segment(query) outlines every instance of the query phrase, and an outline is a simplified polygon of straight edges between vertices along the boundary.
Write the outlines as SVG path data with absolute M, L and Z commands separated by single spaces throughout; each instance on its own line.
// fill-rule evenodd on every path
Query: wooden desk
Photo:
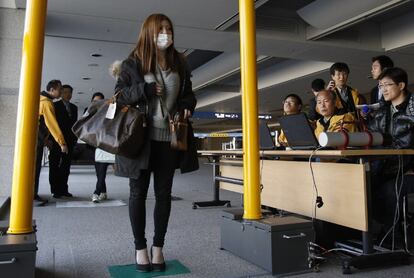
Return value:
M 349 149 L 345 150 L 319 150 L 315 152 L 311 150 L 289 150 L 285 151 L 279 150 L 270 150 L 260 151 L 260 157 L 267 156 L 287 156 L 308 157 L 314 152 L 313 156 L 320 157 L 352 157 L 375 156 L 400 155 L 414 155 L 414 150 L 410 149 L 401 150 L 393 149 Z M 232 156 L 243 156 L 243 150 L 232 151 L 214 150 L 204 150 L 197 152 L 203 156 L 214 156 L 216 155 L 221 156 L 225 155 Z
M 316 208 L 316 215 L 314 216 L 314 211 L 316 195 L 312 179 L 310 167 L 308 162 L 304 161 L 261 160 L 261 183 L 263 187 L 261 194 L 261 204 L 267 206 L 276 208 L 306 216 L 311 217 L 363 231 L 368 231 L 367 201 L 365 168 L 364 164 L 335 163 L 312 163 L 315 180 L 319 195 L 322 196 L 324 204 L 321 208 Z M 220 167 L 221 176 L 239 179 L 243 179 L 243 170 L 241 161 L 239 161 L 239 167 L 234 166 L 236 161 L 231 161 L 232 165 L 228 165 L 226 160 L 220 160 L 224 163 Z M 240 193 L 243 193 L 243 187 L 229 183 L 224 182 L 220 182 L 220 188 Z
M 375 253 L 371 234 L 371 192 L 369 159 L 382 158 L 399 155 L 414 155 L 414 150 L 402 150 L 380 149 L 360 150 L 355 149 L 351 150 L 287 151 L 260 151 L 262 173 L 261 174 L 261 183 L 263 187 L 261 194 L 261 203 L 268 206 L 319 219 L 352 228 L 362 231 L 362 255 L 346 259 L 342 262 L 343 274 L 350 273 L 350 266 L 361 268 L 384 265 L 384 261 L 396 264 L 409 263 L 409 256 L 403 251 L 383 251 Z M 243 171 L 241 158 L 243 155 L 243 151 L 200 151 L 200 155 L 213 157 L 220 164 L 220 171 L 215 172 L 225 181 L 229 178 L 237 179 L 243 182 Z M 308 158 L 312 153 L 313 157 L 328 158 L 339 158 L 352 157 L 357 159 L 359 163 L 312 162 L 312 166 L 319 195 L 323 198 L 324 206 L 316 209 L 316 215 L 314 213 L 316 196 L 313 184 L 310 167 L 308 161 L 283 161 L 284 157 L 293 157 Z M 220 188 L 243 194 L 243 187 L 232 183 L 220 181 Z M 266 157 L 278 157 L 280 160 L 265 160 Z M 225 157 L 234 157 L 231 160 Z
M 284 161 L 283 157 L 293 157 L 308 158 L 313 152 L 313 157 L 328 158 L 341 158 L 350 157 L 357 158 L 360 163 L 312 162 L 312 166 L 316 184 L 319 194 L 323 198 L 324 206 L 316 209 L 316 218 L 322 220 L 352 228 L 368 233 L 370 229 L 370 195 L 369 164 L 366 160 L 378 156 L 383 157 L 397 155 L 414 155 L 414 150 L 372 149 L 352 149 L 348 150 L 324 150 L 312 151 L 308 150 L 272 151 L 260 151 L 260 157 L 280 157 L 280 160 L 261 160 L 261 183 L 263 187 L 260 204 L 311 217 L 313 217 L 316 196 L 308 161 Z M 216 174 L 223 177 L 243 180 L 242 160 L 229 160 L 224 157 L 229 156 L 241 158 L 244 151 L 219 151 L 198 151 L 203 156 L 212 156 L 220 165 L 220 171 Z M 232 183 L 220 182 L 220 188 L 243 194 L 243 187 Z

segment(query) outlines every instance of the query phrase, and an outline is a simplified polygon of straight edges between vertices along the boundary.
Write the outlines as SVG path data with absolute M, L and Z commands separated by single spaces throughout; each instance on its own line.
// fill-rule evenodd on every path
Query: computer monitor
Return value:
M 298 114 L 290 115 L 286 115 L 280 118 L 280 124 L 283 130 L 288 142 L 289 147 L 293 149 L 314 149 L 319 147 L 319 143 L 315 136 L 313 128 L 311 126 L 307 117 L 303 112 Z

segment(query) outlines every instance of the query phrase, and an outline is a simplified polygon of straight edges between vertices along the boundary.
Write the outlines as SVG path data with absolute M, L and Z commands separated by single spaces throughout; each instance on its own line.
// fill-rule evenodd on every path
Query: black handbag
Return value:
M 114 154 L 132 158 L 136 158 L 139 154 L 145 142 L 145 138 L 147 133 L 146 115 L 147 111 L 147 103 L 143 112 L 139 107 L 127 105 L 123 106 L 117 105 L 113 118 L 107 118 L 108 109 L 111 104 L 116 102 L 117 92 L 111 100 L 99 100 L 92 103 L 82 117 L 76 122 L 72 128 L 73 133 L 81 140 L 90 145 L 108 152 Z

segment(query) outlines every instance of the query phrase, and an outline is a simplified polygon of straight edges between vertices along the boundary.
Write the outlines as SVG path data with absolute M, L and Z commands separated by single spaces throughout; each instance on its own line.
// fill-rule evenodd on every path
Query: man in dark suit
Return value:
M 51 187 L 51 192 L 54 198 L 60 198 L 63 196 L 68 197 L 72 197 L 72 194 L 68 190 L 68 179 L 70 172 L 71 161 L 73 150 L 77 140 L 71 129 L 73 125 L 77 120 L 78 116 L 78 107 L 70 102 L 72 97 L 73 89 L 70 85 L 63 85 L 62 98 L 54 104 L 57 121 L 67 143 L 68 151 L 67 155 L 62 153 L 58 144 L 53 140 L 49 156 L 49 180 Z
M 380 55 L 372 58 L 372 65 L 371 72 L 372 78 L 377 81 L 379 77 L 384 70 L 386 68 L 390 68 L 394 67 L 394 63 L 393 62 L 389 57 L 384 55 Z M 371 104 L 376 103 L 383 99 L 382 92 L 380 91 L 378 86 L 376 86 L 371 90 L 370 97 L 370 102 Z

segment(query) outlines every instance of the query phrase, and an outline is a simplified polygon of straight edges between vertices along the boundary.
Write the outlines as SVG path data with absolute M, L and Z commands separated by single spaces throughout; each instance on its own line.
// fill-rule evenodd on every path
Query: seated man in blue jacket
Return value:
M 397 68 L 388 68 L 379 76 L 379 87 L 382 91 L 384 100 L 379 110 L 369 118 L 369 129 L 374 132 L 379 132 L 383 134 L 384 138 L 384 146 L 395 149 L 414 149 L 414 97 L 407 89 L 408 79 L 407 74 L 403 69 Z M 394 228 L 399 228 L 398 224 L 402 217 L 402 201 L 407 192 L 414 192 L 414 186 L 408 182 L 412 177 L 407 175 L 412 169 L 412 156 L 397 156 L 373 163 L 372 172 L 372 187 L 373 207 L 374 218 L 384 225 L 384 232 L 390 231 Z M 390 232 L 389 235 L 394 234 Z

